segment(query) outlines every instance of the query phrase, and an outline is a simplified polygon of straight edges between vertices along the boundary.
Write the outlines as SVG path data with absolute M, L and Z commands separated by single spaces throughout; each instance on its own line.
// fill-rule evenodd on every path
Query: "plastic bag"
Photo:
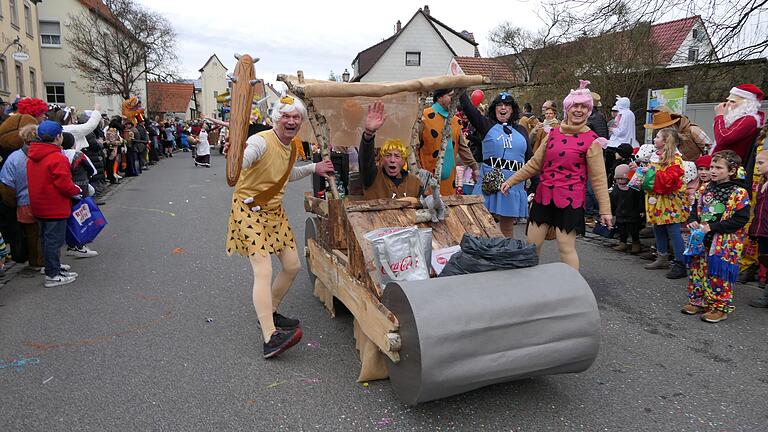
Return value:
M 376 263 L 378 267 L 381 287 L 385 288 L 387 283 L 393 281 L 421 280 L 428 279 L 430 274 L 429 263 L 426 253 L 427 243 L 431 260 L 431 229 L 419 229 L 414 226 L 409 228 L 388 228 L 377 230 L 368 233 L 364 236 L 371 241 L 374 248 Z
M 491 238 L 474 236 L 469 234 L 464 234 L 460 245 L 462 250 L 454 254 L 440 274 L 441 277 L 490 271 L 530 267 L 538 265 L 539 259 L 534 245 L 521 240 L 499 237 Z
M 102 213 L 91 197 L 87 197 L 78 201 L 73 205 L 70 217 L 67 221 L 66 239 L 69 244 L 75 244 L 82 245 L 92 242 L 106 225 L 107 221 Z

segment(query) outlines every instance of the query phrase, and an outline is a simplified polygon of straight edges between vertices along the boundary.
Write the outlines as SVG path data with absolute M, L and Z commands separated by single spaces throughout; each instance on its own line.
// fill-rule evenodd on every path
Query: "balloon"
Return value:
M 470 97 L 472 104 L 476 107 L 480 105 L 484 99 L 485 96 L 483 91 L 479 89 L 477 89 L 472 92 Z

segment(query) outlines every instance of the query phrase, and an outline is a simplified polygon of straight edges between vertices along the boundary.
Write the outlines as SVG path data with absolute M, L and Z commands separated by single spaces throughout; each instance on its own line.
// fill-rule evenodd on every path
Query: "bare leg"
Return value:
M 557 236 L 556 238 L 558 245 L 561 261 L 579 271 L 579 259 L 575 249 L 576 235 L 576 231 L 572 230 L 569 234 L 559 229 L 555 231 Z
M 265 342 L 269 341 L 272 335 L 276 331 L 272 315 L 273 311 L 272 294 L 270 288 L 270 284 L 272 276 L 271 255 L 263 256 L 259 254 L 249 256 L 249 260 L 252 266 L 254 276 L 253 291 L 253 302 L 261 328 Z
M 517 218 L 511 217 L 499 216 L 499 224 L 502 234 L 506 237 L 510 238 L 514 238 L 514 227 L 517 222 Z
M 527 239 L 529 243 L 534 243 L 536 246 L 537 254 L 540 255 L 542 245 L 545 240 L 549 225 L 545 224 L 539 225 L 535 223 L 530 223 L 528 226 L 528 230 Z
M 278 257 L 281 263 L 282 268 L 275 279 L 272 285 L 272 305 L 273 311 L 276 311 L 301 268 L 297 250 L 293 248 L 286 247 L 278 253 Z

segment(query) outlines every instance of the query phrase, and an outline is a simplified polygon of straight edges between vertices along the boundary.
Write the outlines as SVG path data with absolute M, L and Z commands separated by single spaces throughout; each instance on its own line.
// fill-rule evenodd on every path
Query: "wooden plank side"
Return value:
M 308 193 L 309 194 L 305 194 L 304 206 L 306 212 L 311 213 L 327 218 L 329 215 L 328 201 L 326 200 L 317 198 Z
M 474 216 L 475 221 L 484 229 L 487 237 L 499 237 L 503 236 L 494 219 L 483 204 L 473 204 L 469 206 Z
M 458 206 L 451 207 L 453 214 L 462 226 L 465 228 L 467 233 L 477 236 L 485 236 L 486 234 L 485 230 L 474 221 L 474 215 L 467 204 Z
M 329 212 L 328 224 L 329 228 L 329 239 L 330 249 L 336 249 L 343 250 L 347 249 L 347 241 L 346 227 L 344 221 L 345 213 L 343 200 L 328 200 Z
M 458 244 L 461 240 L 472 224 L 468 225 L 462 224 L 458 216 L 461 211 L 460 206 L 447 207 L 446 217 L 444 221 L 444 224 L 452 239 Z
M 346 270 L 338 259 L 317 245 L 315 241 L 310 241 L 308 246 L 310 251 L 309 257 L 313 270 L 317 268 L 316 275 L 333 295 L 343 303 L 357 319 L 363 332 L 378 348 L 394 362 L 399 362 L 399 353 L 395 351 L 390 351 L 390 345 L 387 333 L 396 333 L 399 329 L 399 323 L 394 315 L 361 283 Z
M 411 206 L 410 202 L 390 199 L 377 199 L 373 200 L 369 200 L 356 202 L 347 204 L 346 207 L 347 212 L 362 212 L 384 210 L 399 209 Z
M 351 273 L 359 280 L 373 293 L 380 298 L 381 292 L 377 271 L 374 258 L 374 253 L 372 245 L 364 238 L 364 234 L 375 228 L 379 220 L 372 218 L 377 212 L 351 212 L 347 214 L 349 242 L 348 243 L 349 248 L 353 249 L 355 253 L 347 252 L 350 260 Z
M 484 197 L 481 195 L 452 195 L 450 196 L 441 197 L 445 205 L 449 206 L 466 205 L 480 203 L 484 203 Z

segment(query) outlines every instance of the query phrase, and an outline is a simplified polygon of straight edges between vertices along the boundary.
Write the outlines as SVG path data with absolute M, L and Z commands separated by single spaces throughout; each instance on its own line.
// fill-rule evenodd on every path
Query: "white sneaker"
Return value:
M 46 288 L 50 288 L 71 283 L 77 279 L 75 277 L 67 276 L 61 274 L 53 277 L 46 276 L 45 279 L 44 285 Z
M 119 180 L 123 178 L 123 177 L 116 173 L 115 172 L 114 177 L 115 179 Z
M 69 271 L 71 268 L 71 266 L 63 263 L 61 263 L 60 266 L 60 271 Z M 45 273 L 45 267 L 41 267 L 40 270 L 40 272 L 43 276 Z
M 74 272 L 61 270 L 59 274 L 62 276 L 77 278 L 78 277 L 78 273 Z
M 81 258 L 86 258 L 93 257 L 98 255 L 98 251 L 90 250 L 87 246 L 83 246 L 79 248 L 67 248 L 66 255 Z

